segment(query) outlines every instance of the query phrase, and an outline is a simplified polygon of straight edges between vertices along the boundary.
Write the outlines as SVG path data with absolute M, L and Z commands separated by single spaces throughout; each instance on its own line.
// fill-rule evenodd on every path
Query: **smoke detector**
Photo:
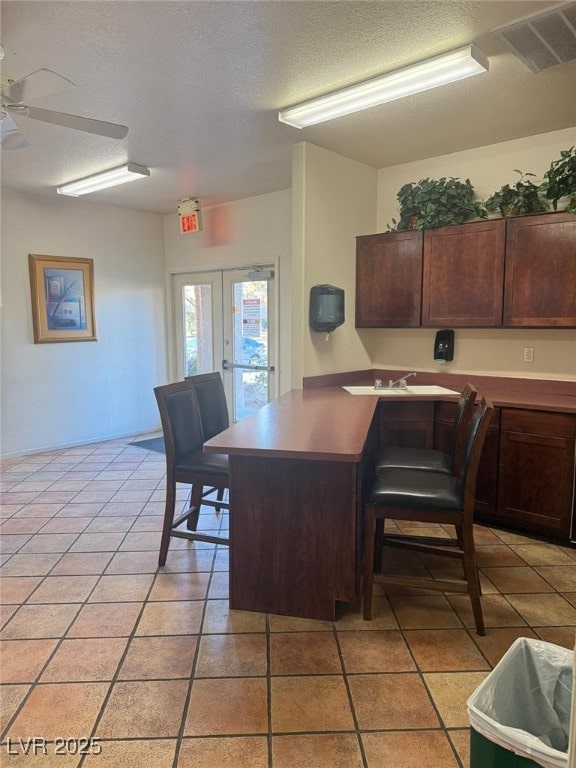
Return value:
M 520 19 L 512 24 L 497 28 L 491 31 L 533 72 L 539 72 L 562 63 L 576 59 L 576 1 L 561 4 L 541 13 Z

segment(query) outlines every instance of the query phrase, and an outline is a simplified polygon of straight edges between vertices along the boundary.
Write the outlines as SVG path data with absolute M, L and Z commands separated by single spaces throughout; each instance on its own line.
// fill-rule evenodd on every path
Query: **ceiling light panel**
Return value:
M 280 121 L 298 128 L 302 128 L 352 113 L 434 88 L 487 71 L 489 66 L 487 57 L 473 44 L 455 50 L 356 84 L 280 111 L 278 116 Z
M 72 196 L 76 197 L 136 180 L 151 174 L 149 168 L 139 165 L 129 163 L 123 166 L 89 176 L 79 180 L 62 185 L 57 187 L 57 193 Z

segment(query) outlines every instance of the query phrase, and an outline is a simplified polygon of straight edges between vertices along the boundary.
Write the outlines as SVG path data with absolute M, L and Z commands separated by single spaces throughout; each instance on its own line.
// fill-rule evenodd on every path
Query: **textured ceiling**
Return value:
M 35 106 L 121 123 L 131 129 L 125 140 L 112 140 L 22 118 L 18 124 L 33 145 L 28 149 L 2 153 L 2 186 L 54 197 L 56 185 L 130 161 L 151 167 L 151 177 L 85 198 L 96 202 L 161 213 L 174 212 L 180 198 L 200 196 L 204 205 L 265 193 L 290 187 L 292 144 L 305 140 L 378 168 L 576 125 L 576 61 L 534 74 L 502 46 L 491 29 L 558 4 L 554 2 L 428 1 L 355 2 L 260 0 L 221 1 L 67 2 L 9 0 L 1 3 L 1 41 L 6 51 L 1 76 L 18 79 L 39 68 L 48 68 L 72 80 L 77 87 L 34 102 Z M 474 41 L 490 58 L 490 73 L 300 131 L 277 121 L 278 108 L 466 44 Z

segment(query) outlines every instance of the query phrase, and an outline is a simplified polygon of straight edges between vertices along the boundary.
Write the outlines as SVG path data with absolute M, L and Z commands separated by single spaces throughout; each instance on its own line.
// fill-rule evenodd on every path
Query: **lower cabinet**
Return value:
M 574 508 L 574 489 L 576 426 L 576 415 L 532 410 L 503 408 L 497 409 L 484 446 L 476 487 L 476 515 L 479 520 L 550 538 L 564 542 L 569 542 Z M 434 447 L 445 449 L 451 423 L 456 407 L 449 403 L 436 403 Z
M 501 422 L 497 517 L 504 522 L 513 523 L 527 531 L 539 533 L 564 541 L 569 541 L 573 504 L 574 466 L 576 428 L 576 416 L 567 414 L 508 409 L 503 409 Z
M 416 402 L 404 403 L 396 401 L 387 403 L 379 403 L 380 427 L 379 442 L 380 448 L 389 447 L 432 448 L 434 438 L 434 402 Z

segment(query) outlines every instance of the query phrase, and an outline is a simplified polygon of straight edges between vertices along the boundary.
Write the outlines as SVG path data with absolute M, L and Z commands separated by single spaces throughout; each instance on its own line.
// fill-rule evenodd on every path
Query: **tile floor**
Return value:
M 425 754 L 427 768 L 469 766 L 467 699 L 517 636 L 537 637 L 572 648 L 576 624 L 576 550 L 542 543 L 518 535 L 477 527 L 477 546 L 483 581 L 487 636 L 476 636 L 466 596 L 411 592 L 377 593 L 374 602 L 374 621 L 364 622 L 357 607 L 343 608 L 335 623 L 229 611 L 227 603 L 227 548 L 173 539 L 166 567 L 157 571 L 157 555 L 163 508 L 164 457 L 119 440 L 23 457 L 2 463 L 2 497 L 1 625 L 2 696 L 0 766 L 111 768 L 420 768 Z M 202 518 L 203 528 L 225 527 L 227 521 L 208 508 Z M 439 572 L 447 566 L 428 557 L 426 567 Z

